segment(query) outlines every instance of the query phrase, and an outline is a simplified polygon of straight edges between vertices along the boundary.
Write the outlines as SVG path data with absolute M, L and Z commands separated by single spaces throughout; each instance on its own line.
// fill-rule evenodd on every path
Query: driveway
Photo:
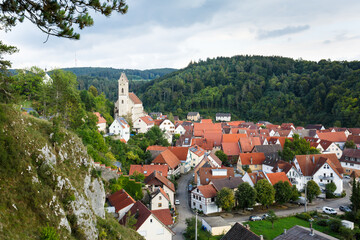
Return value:
M 191 171 L 186 174 L 183 174 L 178 181 L 178 188 L 176 194 L 176 199 L 180 200 L 180 205 L 176 206 L 178 213 L 179 213 L 176 225 L 171 229 L 177 234 L 173 237 L 173 240 L 177 240 L 184 239 L 182 232 L 186 230 L 186 225 L 185 220 L 194 216 L 193 212 L 190 209 L 188 195 L 189 197 L 188 190 L 188 184 L 191 180 L 193 175 L 193 171 Z

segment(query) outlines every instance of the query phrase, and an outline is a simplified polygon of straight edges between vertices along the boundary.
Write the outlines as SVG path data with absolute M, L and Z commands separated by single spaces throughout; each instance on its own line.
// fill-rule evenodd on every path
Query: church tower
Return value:
M 122 116 L 126 115 L 129 111 L 131 109 L 127 109 L 129 108 L 129 82 L 124 72 L 122 72 L 120 77 L 118 81 L 118 99 L 117 104 L 118 102 L 117 111 L 118 109 L 118 114 L 114 114 L 117 116 Z

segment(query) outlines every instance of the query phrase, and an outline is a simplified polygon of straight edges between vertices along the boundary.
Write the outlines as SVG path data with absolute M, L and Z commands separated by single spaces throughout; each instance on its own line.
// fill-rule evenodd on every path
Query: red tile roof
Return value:
M 168 226 L 173 224 L 173 219 L 170 212 L 170 209 L 161 209 L 159 210 L 151 210 L 151 213 L 165 225 Z
M 264 173 L 261 171 L 259 172 L 245 173 L 248 174 L 250 178 L 254 185 L 260 180 L 262 179 L 266 179 Z
M 287 130 L 291 130 L 293 126 L 294 129 L 295 127 L 293 123 L 282 123 L 281 126 L 282 129 Z
M 241 124 L 245 123 L 245 121 L 233 121 L 226 123 L 230 126 L 237 126 Z
M 199 122 L 204 123 L 213 123 L 212 120 L 213 119 L 201 119 L 201 121 Z
M 134 226 L 135 226 L 135 229 L 138 230 L 148 218 L 151 214 L 151 212 L 142 202 L 138 201 L 131 207 L 130 211 L 129 209 L 131 215 L 134 215 L 135 219 L 137 220 Z M 120 224 L 125 225 L 127 216 L 127 214 L 125 214 L 123 218 L 119 221 Z
M 241 148 L 241 152 L 251 152 L 251 151 L 255 145 L 261 145 L 261 142 L 259 137 L 248 137 L 244 138 L 241 138 L 239 139 L 239 143 Z
M 356 135 L 349 135 L 347 139 L 347 141 L 352 141 L 356 144 L 360 144 L 360 136 Z
M 168 148 L 167 147 L 156 145 L 152 145 L 150 146 L 145 150 L 150 151 L 164 151 Z
M 144 174 L 146 178 L 148 176 L 155 171 L 161 172 L 164 177 L 167 177 L 168 170 L 168 166 L 166 165 L 130 165 L 129 176 L 133 175 L 135 171 L 136 172 Z
M 341 175 L 344 171 L 336 155 L 336 154 L 331 153 L 333 154 L 324 154 L 304 155 L 296 155 L 295 157 L 304 176 L 311 176 L 317 171 L 318 167 L 320 167 L 327 161 L 325 160 L 329 160 L 336 171 Z
M 245 134 L 223 134 L 222 139 L 222 143 L 236 143 L 238 142 L 240 138 L 245 137 L 246 139 L 247 135 Z
M 94 112 L 94 113 L 97 117 L 98 119 L 97 124 L 106 123 L 105 117 L 104 119 L 99 112 Z
M 167 149 L 159 154 L 152 162 L 153 163 L 167 164 L 170 168 L 175 169 L 180 163 L 180 161 L 176 155 L 169 149 Z
M 239 156 L 239 160 L 240 160 L 242 165 L 261 165 L 265 159 L 265 157 L 264 153 L 260 152 L 259 153 L 255 152 L 251 153 L 240 153 Z
M 270 173 L 266 174 L 267 178 L 268 178 L 270 183 L 273 185 L 274 185 L 279 182 L 281 181 L 286 182 L 287 182 L 291 185 L 290 186 L 292 185 L 285 173 L 286 172 L 277 172 L 275 173 Z
M 217 192 L 213 185 L 211 184 L 207 185 L 199 186 L 196 188 L 199 189 L 200 193 L 206 198 L 211 198 L 216 197 L 217 193 Z
M 325 140 L 333 142 L 346 142 L 347 138 L 344 132 L 335 132 L 319 133 L 321 132 L 317 133 L 317 134 L 321 140 Z
M 135 201 L 126 191 L 122 189 L 112 194 L 108 197 L 108 199 L 111 205 L 115 207 L 116 212 L 117 212 L 126 207 L 130 205 L 135 203 Z
M 170 200 L 169 195 L 162 189 L 164 188 L 159 187 L 159 190 L 164 197 L 170 202 Z
M 348 129 L 351 134 L 354 135 L 360 135 L 360 128 L 350 128 Z
M 225 142 L 227 143 L 222 143 L 222 149 L 224 153 L 228 156 L 238 156 L 240 154 L 240 150 L 238 142 Z
M 142 104 L 142 101 L 132 92 L 130 92 L 129 95 L 130 100 L 135 104 Z
M 211 151 L 214 147 L 214 140 L 210 139 L 198 138 L 193 138 L 191 144 L 192 145 L 197 145 L 208 151 Z
M 234 168 L 228 167 L 215 168 L 203 167 L 204 168 L 200 168 L 199 172 L 200 180 L 201 185 L 205 185 L 209 184 L 212 179 L 221 179 L 230 177 L 234 177 Z M 220 169 L 225 170 L 226 175 L 214 175 L 218 172 L 222 170 Z
M 144 121 L 147 125 L 154 125 L 154 120 L 149 116 L 143 116 L 145 117 L 140 117 L 140 119 Z
M 186 161 L 189 148 L 190 147 L 168 147 L 169 150 L 181 161 Z
M 218 133 L 218 132 L 222 133 L 222 130 L 221 123 L 194 123 L 194 136 L 197 137 L 204 137 L 204 134 L 207 133 Z
M 174 192 L 175 192 L 175 187 L 173 183 L 168 179 L 163 176 L 158 172 L 153 172 L 153 173 L 149 175 L 149 176 L 145 178 L 144 182 L 148 185 L 160 186 L 164 185 L 166 186 Z
M 223 136 L 222 132 L 205 132 L 204 137 L 207 140 L 212 140 L 214 143 L 214 147 L 221 146 L 222 138 L 222 134 Z

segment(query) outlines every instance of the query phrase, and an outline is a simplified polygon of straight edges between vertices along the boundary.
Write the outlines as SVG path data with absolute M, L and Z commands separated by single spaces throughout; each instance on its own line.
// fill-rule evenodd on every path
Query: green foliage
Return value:
M 327 198 L 333 198 L 334 196 L 334 192 L 336 191 L 336 187 L 337 188 L 335 183 L 332 182 L 325 185 L 326 197 Z
M 131 229 L 137 230 L 135 228 L 135 224 L 137 223 L 137 219 L 136 219 L 134 214 L 133 216 L 129 210 L 126 214 L 126 219 L 125 226 Z
M 229 164 L 228 160 L 228 156 L 221 150 L 219 150 L 215 152 L 215 155 L 221 160 L 223 165 L 228 166 Z
M 310 221 L 308 220 L 312 218 L 310 214 L 308 213 L 300 213 L 296 214 L 296 217 L 303 220 Z
M 232 190 L 228 188 L 225 187 L 221 189 L 217 194 L 215 202 L 218 207 L 224 209 L 222 210 L 228 211 L 232 209 L 234 205 L 235 200 L 234 198 L 234 194 Z
M 341 221 L 337 219 L 332 219 L 331 221 L 330 219 L 329 226 L 329 227 L 331 231 L 339 233 L 342 226 Z
M 301 196 L 301 194 L 297 189 L 295 185 L 294 184 L 291 188 L 291 195 L 290 200 L 295 201 Z
M 354 177 L 352 184 L 352 195 L 350 196 L 350 200 L 352 204 L 353 210 L 356 214 L 360 208 L 360 183 L 355 180 L 355 178 Z
M 40 240 L 58 240 L 60 239 L 59 235 L 54 227 L 52 227 L 48 225 L 47 226 L 42 228 L 41 231 Z
M 320 153 L 318 149 L 311 147 L 309 142 L 302 138 L 300 138 L 298 134 L 294 134 L 293 138 L 293 142 L 286 138 L 285 142 L 284 147 L 282 152 L 280 152 L 280 156 L 286 161 L 291 161 L 296 156 L 294 155 L 314 154 L 318 154 Z
M 123 189 L 132 197 L 136 200 L 140 200 L 143 198 L 142 185 L 141 183 L 138 183 L 131 179 L 130 180 L 128 176 L 121 175 L 118 179 L 114 179 L 110 180 L 110 189 L 112 193 L 113 193 L 122 189 Z
M 317 224 L 320 226 L 328 226 L 328 220 L 324 219 L 319 219 L 321 220 L 316 221 L 316 225 Z
M 273 186 L 265 179 L 261 179 L 256 183 L 255 188 L 257 195 L 257 202 L 258 202 L 264 206 L 266 206 L 270 205 L 274 202 L 275 198 L 275 190 Z
M 274 185 L 275 193 L 275 202 L 279 204 L 283 204 L 289 201 L 292 196 L 292 189 L 288 181 L 285 182 L 281 181 Z
M 333 126 L 336 121 L 340 122 L 342 126 L 355 127 L 360 125 L 359 97 L 360 91 L 360 85 L 359 81 L 360 67 L 359 61 L 333 61 L 323 60 L 316 62 L 279 57 L 249 56 L 236 56 L 232 57 L 219 57 L 192 64 L 185 68 L 143 85 L 137 91 L 138 96 L 142 99 L 145 108 L 154 111 L 170 112 L 183 118 L 185 117 L 186 111 L 178 113 L 178 109 L 191 109 L 202 114 L 214 116 L 216 112 L 226 112 L 231 111 L 233 119 L 249 119 L 253 121 L 264 119 L 274 123 L 291 122 L 297 125 L 305 125 L 309 123 L 320 122 L 327 126 Z
M 191 217 L 193 218 L 187 218 L 186 221 L 186 225 L 187 227 L 185 231 L 184 236 L 186 240 L 195 240 L 195 217 Z M 198 220 L 197 223 L 197 231 L 198 235 L 197 239 L 200 240 L 217 240 L 221 239 L 222 236 L 213 236 L 207 231 L 202 229 L 201 226 L 202 225 L 200 220 Z
M 35 1 L 15 2 L 8 0 L 2 2 L 2 6 L 1 25 L 7 30 L 9 30 L 19 22 L 23 22 L 24 18 L 28 19 L 40 29 L 40 30 L 48 35 L 74 39 L 79 39 L 80 35 L 74 31 L 74 28 L 81 29 L 92 26 L 94 22 L 92 18 L 89 14 L 89 9 L 100 13 L 106 16 L 110 16 L 113 11 L 125 14 L 128 8 L 124 0 L 117 0 L 110 3 L 105 1 L 93 1 L 87 2 L 74 0 L 67 2 L 53 2 L 45 3 L 41 1 Z
M 130 176 L 130 179 L 133 179 L 137 182 L 144 182 L 145 176 L 143 173 L 140 173 L 136 171 L 133 173 L 134 174 Z
M 356 149 L 356 145 L 355 145 L 354 141 L 350 140 L 351 141 L 346 141 L 345 144 L 345 148 L 354 149 Z
M 249 183 L 245 182 L 241 184 L 238 187 L 237 191 L 235 192 L 235 196 L 237 204 L 238 207 L 242 209 L 253 207 L 256 202 L 256 191 Z
M 320 188 L 316 183 L 315 181 L 311 180 L 309 181 L 308 181 L 306 185 L 307 189 L 307 199 L 309 200 L 310 204 L 314 198 L 320 194 L 321 194 L 321 192 Z
M 278 220 L 278 218 L 274 211 L 273 210 L 269 210 L 268 215 L 269 215 L 266 219 L 272 223 L 272 227 L 274 230 L 274 222 Z

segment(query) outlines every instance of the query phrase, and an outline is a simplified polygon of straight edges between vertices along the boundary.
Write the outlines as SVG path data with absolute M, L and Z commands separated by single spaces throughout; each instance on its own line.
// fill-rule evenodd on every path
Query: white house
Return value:
M 168 209 L 172 207 L 172 204 L 171 204 L 169 195 L 160 187 L 156 189 L 156 191 L 151 194 L 151 199 L 150 208 L 151 210 Z
M 340 159 L 343 153 L 343 152 L 340 147 L 333 142 L 332 142 L 325 140 L 320 140 L 319 143 L 322 149 L 321 153 L 332 153 L 336 154 L 337 158 Z
M 94 113 L 97 117 L 98 118 L 97 125 L 99 131 L 102 132 L 106 133 L 106 126 L 107 120 L 106 122 L 105 118 L 103 118 L 99 112 L 94 112 Z
M 144 204 L 139 201 L 137 201 L 131 208 L 129 211 L 132 216 L 137 220 L 136 224 L 134 226 L 136 231 L 147 240 L 171 240 L 175 233 L 169 228 L 152 213 Z M 126 225 L 127 214 L 118 222 L 123 225 Z
M 197 166 L 200 162 L 205 156 L 206 151 L 200 147 L 196 145 L 189 147 L 189 156 L 190 166 L 193 167 Z
M 144 117 L 140 117 L 133 122 L 133 129 L 138 133 L 145 133 L 149 131 L 149 129 L 153 127 L 154 125 L 154 120 L 149 116 L 142 116 Z
M 336 185 L 337 189 L 334 193 L 340 195 L 343 189 L 342 175 L 344 171 L 336 155 L 334 154 L 317 154 L 313 155 L 296 155 L 294 158 L 293 163 L 297 171 L 301 174 L 300 183 L 296 185 L 299 190 L 303 190 L 306 184 L 309 180 L 313 180 L 319 185 L 321 189 L 325 189 L 325 185 L 332 182 Z
M 340 160 L 341 164 L 345 171 L 348 175 L 352 174 L 352 172 L 355 172 L 356 174 L 360 174 L 360 149 L 344 149 L 343 155 Z
M 112 124 L 111 124 L 109 128 L 109 132 L 110 134 L 119 135 L 122 140 L 123 138 L 126 142 L 129 140 L 130 136 L 130 127 L 126 120 L 122 117 L 117 117 Z
M 135 203 L 136 202 L 126 191 L 122 189 L 114 193 L 108 197 L 108 200 L 111 206 L 115 207 L 115 211 L 118 215 L 117 219 L 119 220 L 123 218 L 123 217 L 130 209 Z
M 332 142 L 333 142 L 341 148 L 339 149 L 343 149 L 346 141 L 347 141 L 347 137 L 345 133 L 343 132 L 328 132 L 322 133 L 318 132 L 314 137 L 316 138 L 320 138 L 322 140 L 326 140 Z
M 144 182 L 150 191 L 151 193 L 156 192 L 160 186 L 169 197 L 171 205 L 172 206 L 174 206 L 175 191 L 175 187 L 173 183 L 168 179 L 163 176 L 159 172 L 155 171 L 147 177 L 145 178 Z
M 265 174 L 277 172 L 284 172 L 292 185 L 296 185 L 299 187 L 301 187 L 297 185 L 301 182 L 301 178 L 300 174 L 295 167 L 291 164 L 287 162 L 281 160 L 273 159 L 267 159 L 263 162 L 262 169 L 262 170 Z
M 162 119 L 159 125 L 159 128 L 164 131 L 172 135 L 173 134 L 175 133 L 175 125 L 168 119 L 164 119 L 163 121 Z
M 216 212 L 221 212 L 221 208 L 218 208 L 218 207 L 215 202 L 215 197 L 216 199 L 217 192 L 213 185 L 209 184 L 209 185 L 198 186 L 198 187 L 194 189 L 191 193 L 191 208 L 194 209 L 198 209 L 196 210 L 201 211 L 205 214 L 208 214 Z
M 178 125 L 175 127 L 175 129 L 174 133 L 177 134 L 184 135 L 186 133 L 186 129 L 180 124 L 176 124 Z
M 221 121 L 230 122 L 231 120 L 231 114 L 229 113 L 216 113 L 216 121 Z

